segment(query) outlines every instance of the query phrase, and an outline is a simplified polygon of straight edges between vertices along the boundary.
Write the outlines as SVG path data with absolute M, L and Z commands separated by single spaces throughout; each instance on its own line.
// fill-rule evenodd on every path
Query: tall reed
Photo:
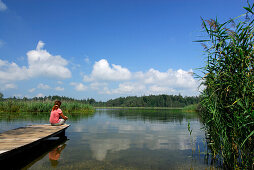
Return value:
M 7 99 L 9 100 L 4 100 L 0 101 L 0 111 L 5 112 L 50 112 L 54 103 L 53 101 L 31 101 L 15 100 Z M 62 101 L 61 109 L 66 113 L 90 113 L 94 111 L 94 108 L 91 106 L 87 104 L 84 104 L 80 102 L 76 101 Z
M 253 24 L 254 4 L 248 4 L 248 7 L 244 7 L 247 11 L 247 13 L 239 17 L 220 24 L 217 19 L 203 20 L 203 27 L 208 36 L 208 40 L 202 40 L 207 56 L 207 62 L 206 66 L 202 68 L 203 74 L 203 84 L 205 88 L 202 94 L 202 99 L 201 103 L 202 107 L 202 115 L 209 139 L 209 145 L 213 153 L 214 158 L 222 158 L 223 164 L 226 168 L 250 168 L 253 166 L 254 156 L 254 93 L 254 46 L 253 35 L 254 29 Z

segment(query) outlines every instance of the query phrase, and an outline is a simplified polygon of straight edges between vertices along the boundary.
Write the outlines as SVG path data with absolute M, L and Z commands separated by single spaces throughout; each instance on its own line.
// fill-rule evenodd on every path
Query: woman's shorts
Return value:
M 65 121 L 64 119 L 58 119 L 61 120 L 57 123 L 53 123 L 55 124 L 51 123 L 52 126 L 57 126 L 62 125 L 66 122 Z

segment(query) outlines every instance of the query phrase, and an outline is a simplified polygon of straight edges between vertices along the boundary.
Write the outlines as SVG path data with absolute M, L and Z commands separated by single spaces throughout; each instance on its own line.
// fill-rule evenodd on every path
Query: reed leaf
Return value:
M 231 169 L 237 167 L 247 169 L 252 167 L 254 158 L 254 137 L 253 133 L 254 125 L 253 123 L 254 119 L 254 81 L 254 47 L 254 41 L 253 37 L 254 27 L 254 20 L 249 18 L 244 20 L 241 14 L 241 16 L 229 20 L 221 24 L 219 23 L 217 17 L 214 21 L 213 19 L 207 20 L 202 19 L 202 26 L 207 35 L 204 42 L 211 43 L 204 46 L 206 54 L 206 65 L 201 69 L 204 76 L 199 76 L 202 80 L 205 89 L 202 93 L 201 110 L 202 110 L 201 115 L 204 122 L 206 131 L 209 136 L 208 143 L 211 143 L 210 148 L 215 157 L 224 161 L 223 167 Z M 245 8 L 247 12 L 253 14 L 254 3 Z M 234 23 L 233 28 L 231 23 Z M 201 39 L 199 42 L 203 42 Z

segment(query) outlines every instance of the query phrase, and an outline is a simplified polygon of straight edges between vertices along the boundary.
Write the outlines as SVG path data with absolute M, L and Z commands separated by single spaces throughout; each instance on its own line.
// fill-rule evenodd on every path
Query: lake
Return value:
M 205 140 L 205 135 L 202 124 L 196 113 L 185 113 L 180 110 L 161 110 L 139 109 L 97 109 L 94 115 L 87 116 L 83 115 L 67 115 L 70 119 L 66 122 L 71 125 L 66 131 L 67 140 L 61 143 L 34 160 L 24 167 L 24 169 L 111 169 L 197 169 L 214 168 L 207 156 L 207 146 Z M 8 114 L 0 113 L 0 132 L 31 124 L 43 124 L 48 123 L 49 113 L 25 114 Z M 188 131 L 188 122 L 191 128 Z

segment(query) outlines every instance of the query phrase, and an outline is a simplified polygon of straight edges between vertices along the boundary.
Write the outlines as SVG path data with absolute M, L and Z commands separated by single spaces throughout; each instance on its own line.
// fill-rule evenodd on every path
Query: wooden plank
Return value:
M 44 124 L 42 125 L 30 125 L 25 127 L 21 127 L 16 129 L 10 130 L 0 134 L 0 155 L 1 155 L 12 150 L 17 149 L 24 146 L 29 145 L 33 143 L 38 142 L 52 136 L 55 136 L 63 131 L 71 125 L 64 124 L 66 125 L 56 126 L 52 126 L 49 124 Z

